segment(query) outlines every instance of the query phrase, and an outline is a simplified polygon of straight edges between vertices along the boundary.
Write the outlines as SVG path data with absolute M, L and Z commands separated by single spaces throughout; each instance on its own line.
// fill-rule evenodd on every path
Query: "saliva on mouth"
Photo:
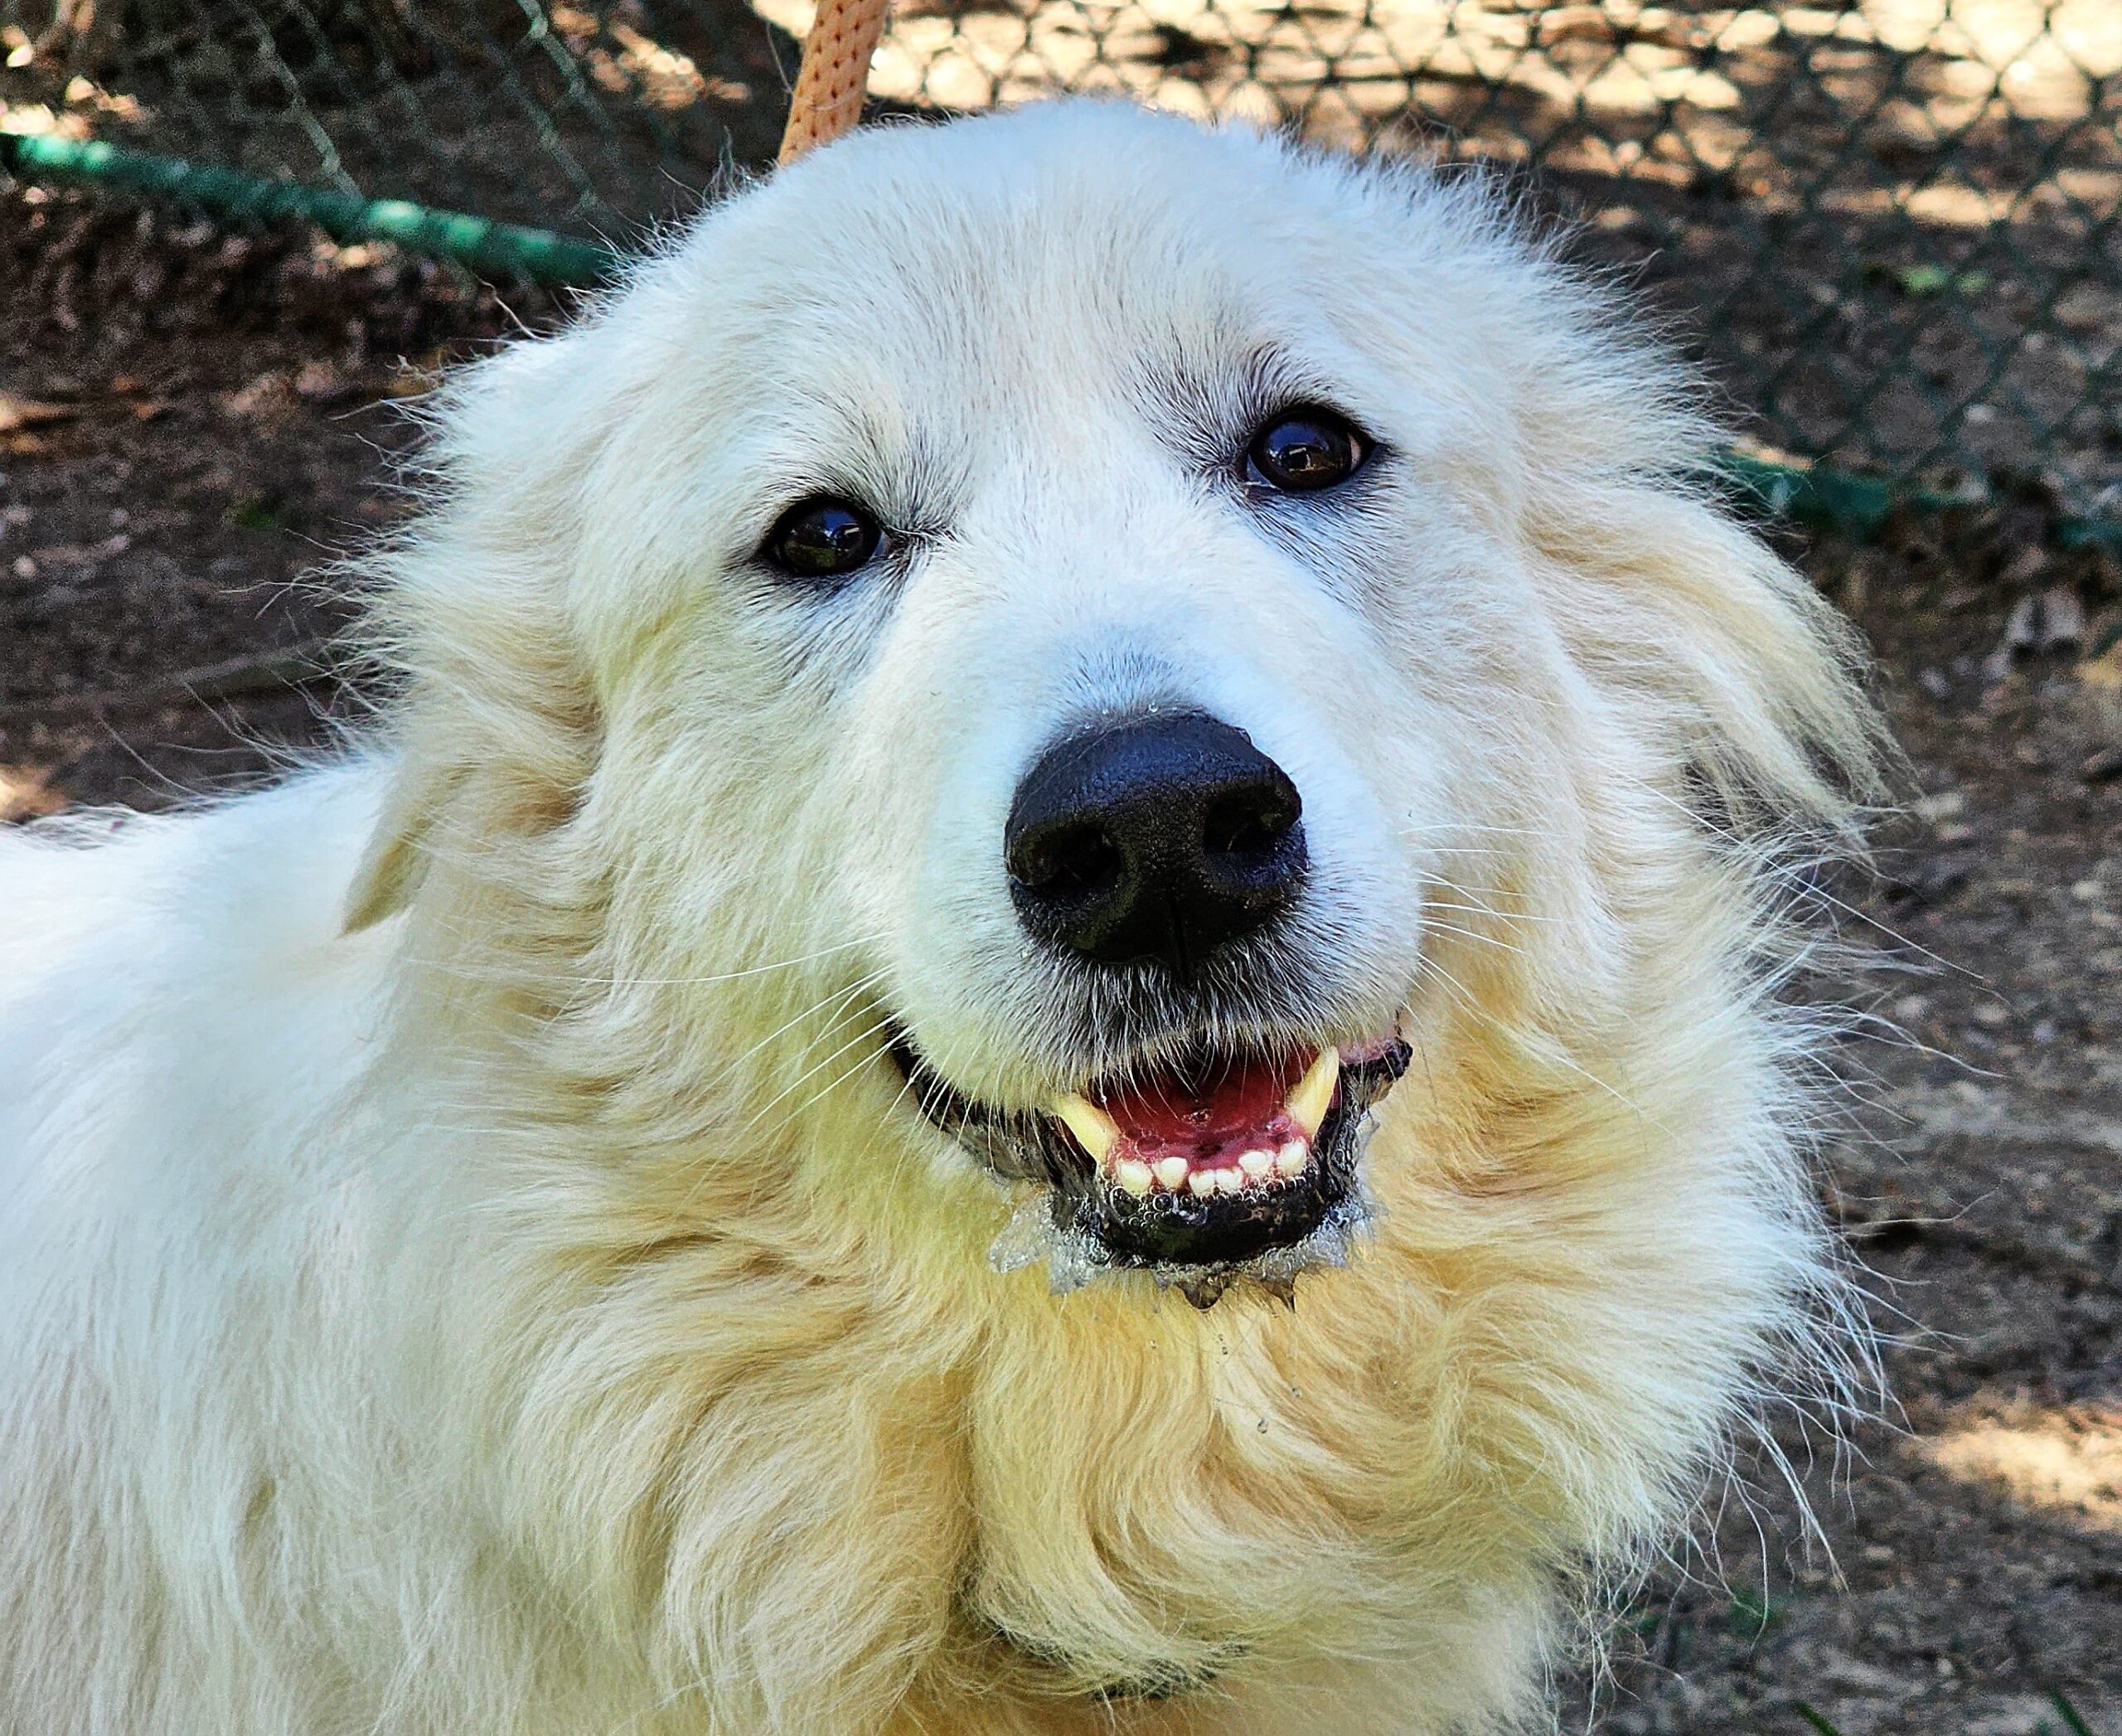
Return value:
M 1047 1183 L 1024 1200 L 989 1255 L 998 1270 L 1012 1270 L 1044 1259 L 1055 1291 L 1072 1290 L 1113 1269 L 1141 1270 L 1205 1308 L 1243 1278 L 1287 1300 L 1301 1271 L 1343 1263 L 1373 1209 L 1361 1181 L 1361 1159 L 1372 1128 L 1371 1110 L 1407 1069 L 1410 1050 L 1396 1035 L 1349 1049 L 1325 1046 L 1306 1056 L 1213 1055 L 1110 1086 L 1060 1093 L 1046 1105 L 1056 1136 L 1042 1140 Z

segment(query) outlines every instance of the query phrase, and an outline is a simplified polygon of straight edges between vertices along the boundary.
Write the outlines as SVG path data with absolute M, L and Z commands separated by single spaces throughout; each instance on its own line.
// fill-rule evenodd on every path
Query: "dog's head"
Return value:
M 356 894 L 363 919 L 392 907 L 429 854 L 523 883 L 556 923 L 552 1016 L 597 1019 L 618 1073 L 653 1073 L 666 1098 L 749 1106 L 719 1137 L 773 1142 L 792 1128 L 846 1181 L 918 1157 L 942 1198 L 997 1177 L 1025 1196 L 1058 1272 L 1142 1267 L 1205 1299 L 1242 1273 L 1277 1283 L 1337 1249 L 1365 1208 L 1364 1127 L 1403 1072 L 1453 1066 L 1481 1030 L 1601 1029 L 1640 1006 L 1659 885 L 1705 848 L 1704 792 L 1725 825 L 1834 818 L 1822 759 L 1862 762 L 1866 739 L 1818 605 L 1688 477 L 1707 444 L 1666 364 L 1614 331 L 1613 309 L 1515 232 L 1481 185 L 1407 167 L 1362 167 L 1113 106 L 1065 105 L 858 136 L 722 203 L 574 331 L 475 370 L 441 419 L 454 499 L 402 554 L 397 605 L 416 680 L 406 792 Z

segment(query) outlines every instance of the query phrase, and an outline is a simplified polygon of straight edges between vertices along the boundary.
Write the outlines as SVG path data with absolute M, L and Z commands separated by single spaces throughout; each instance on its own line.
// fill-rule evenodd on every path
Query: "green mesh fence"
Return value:
M 1589 254 L 1627 268 L 1711 363 L 1766 457 L 1806 458 L 1946 495 L 2032 481 L 2074 516 L 2122 516 L 2122 0 L 1773 0 L 1752 7 L 1490 0 L 904 0 L 873 70 L 877 101 L 903 110 L 966 110 L 1062 89 L 1130 92 L 1181 111 L 1271 120 L 1352 148 L 1412 147 L 1516 166 L 1538 197 L 1580 220 Z M 0 0 L 0 129 L 56 145 L 90 139 L 315 187 L 348 205 L 382 198 L 622 245 L 646 222 L 687 209 L 721 162 L 771 156 L 809 4 L 800 0 Z

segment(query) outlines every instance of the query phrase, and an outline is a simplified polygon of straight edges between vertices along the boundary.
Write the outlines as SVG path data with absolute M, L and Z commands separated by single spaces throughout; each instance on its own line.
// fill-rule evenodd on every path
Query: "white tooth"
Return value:
M 1184 1157 L 1174 1155 L 1157 1161 L 1151 1166 L 1156 1180 L 1167 1190 L 1175 1191 L 1187 1182 L 1190 1168 L 1189 1161 Z
M 1221 1192 L 1227 1194 L 1237 1194 L 1244 1185 L 1243 1176 L 1237 1168 L 1221 1168 L 1214 1172 L 1215 1185 Z
M 1057 1094 L 1049 1104 L 1052 1113 L 1063 1121 L 1094 1161 L 1102 1163 L 1121 1137 L 1117 1123 L 1102 1110 L 1079 1093 L 1064 1091 Z
M 1154 1180 L 1150 1166 L 1137 1160 L 1123 1159 L 1115 1166 L 1113 1173 L 1116 1182 L 1125 1192 L 1139 1198 L 1147 1195 L 1152 1190 Z
M 1243 1152 L 1238 1160 L 1239 1167 L 1247 1177 L 1256 1180 L 1264 1177 L 1272 1170 L 1275 1161 L 1275 1153 L 1263 1149 Z
M 1306 1167 L 1309 1156 L 1309 1147 L 1302 1141 L 1292 1140 L 1281 1146 L 1275 1157 L 1275 1167 L 1278 1174 L 1286 1178 L 1296 1176 Z
M 1196 1196 L 1204 1196 L 1216 1190 L 1216 1172 L 1204 1169 L 1191 1171 L 1187 1178 L 1187 1186 Z
M 1332 1099 L 1340 1067 L 1339 1051 L 1330 1045 L 1323 1050 L 1288 1097 L 1285 1108 L 1308 1139 L 1315 1137 Z

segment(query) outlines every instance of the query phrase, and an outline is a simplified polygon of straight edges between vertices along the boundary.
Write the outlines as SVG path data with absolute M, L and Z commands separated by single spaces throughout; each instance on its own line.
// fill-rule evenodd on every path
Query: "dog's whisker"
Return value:
M 1397 829 L 1401 836 L 1413 840 L 1427 840 L 1441 833 L 1447 837 L 1462 836 L 1500 836 L 1529 838 L 1547 841 L 1571 839 L 1576 835 L 1559 829 L 1447 819 L 1412 827 L 1403 825 Z
M 1431 931 L 1458 938 L 1474 943 L 1491 947 L 1514 955 L 1524 956 L 1526 948 L 1504 938 L 1453 924 L 1432 919 L 1424 925 Z
M 743 1053 L 725 1063 L 724 1071 L 734 1081 L 740 1082 L 750 1064 L 762 1054 L 769 1051 L 780 1039 L 808 1021 L 825 1015 L 829 1024 L 845 1003 L 875 989 L 888 974 L 881 967 L 832 991 L 792 1015 L 763 1037 L 752 1043 Z
M 895 1021 L 889 1013 L 874 1021 L 814 1064 L 758 1108 L 737 1132 L 739 1138 L 756 1129 L 768 1114 L 802 1085 L 850 1050 L 873 1040 L 891 1028 Z
M 882 1036 L 892 1029 L 897 1021 L 889 1013 L 879 1016 L 854 1032 L 805 1070 L 759 1108 L 761 1116 L 773 1108 L 819 1073 L 826 1069 L 841 1056 L 855 1050 L 874 1048 L 878 1055 L 883 1053 Z M 820 1100 L 830 1092 L 820 1092 L 791 1110 L 786 1119 L 797 1119 L 805 1108 Z M 865 1053 L 860 1060 L 864 1065 L 876 1056 Z
M 850 950 L 874 947 L 888 937 L 881 932 L 845 941 L 797 957 L 715 974 L 670 977 L 573 975 L 561 979 L 588 986 L 627 989 L 637 987 L 704 987 L 752 978 L 815 963 Z
M 1504 925 L 1530 924 L 1565 927 L 1569 925 L 1566 918 L 1518 910 L 1504 910 L 1492 905 L 1479 904 L 1465 904 L 1427 898 L 1423 902 L 1423 910 L 1441 910 L 1459 914 L 1490 918 Z
M 739 1127 L 725 1137 L 729 1142 L 742 1144 L 766 1122 L 776 1108 L 820 1072 L 831 1066 L 842 1056 L 874 1040 L 892 1027 L 895 1021 L 888 1015 L 882 1016 L 804 1071 L 753 1112 Z M 865 1054 L 827 1086 L 782 1117 L 782 1120 L 793 1120 L 868 1065 L 875 1056 Z M 708 1178 L 703 1176 L 685 1198 L 681 1210 L 691 1212 Z
M 816 1089 L 802 1103 L 789 1112 L 791 1119 L 798 1118 L 824 1100 L 870 1064 L 875 1056 L 865 1053 L 858 1056 L 853 1063 L 836 1074 L 827 1084 Z M 835 1058 L 861 1046 L 865 1039 L 888 1028 L 891 1021 L 887 1018 L 836 1053 Z M 899 1096 L 904 1095 L 904 1085 Z
M 873 972 L 867 977 L 855 981 L 797 1014 L 726 1065 L 724 1071 L 736 1089 L 741 1093 L 749 1064 L 785 1034 L 809 1020 L 823 1015 L 829 1026 L 837 1021 L 842 1007 L 872 988 L 879 972 Z M 741 1142 L 749 1137 L 778 1104 L 803 1084 L 817 1069 L 813 1067 L 763 1103 L 736 1129 L 717 1136 L 717 1142 Z M 705 1172 L 686 1196 L 682 1209 L 689 1214 L 710 1178 Z M 888 1015 L 870 1027 L 865 1035 L 880 1035 L 893 1022 Z M 821 1064 L 827 1064 L 864 1039 L 860 1035 L 827 1056 Z

